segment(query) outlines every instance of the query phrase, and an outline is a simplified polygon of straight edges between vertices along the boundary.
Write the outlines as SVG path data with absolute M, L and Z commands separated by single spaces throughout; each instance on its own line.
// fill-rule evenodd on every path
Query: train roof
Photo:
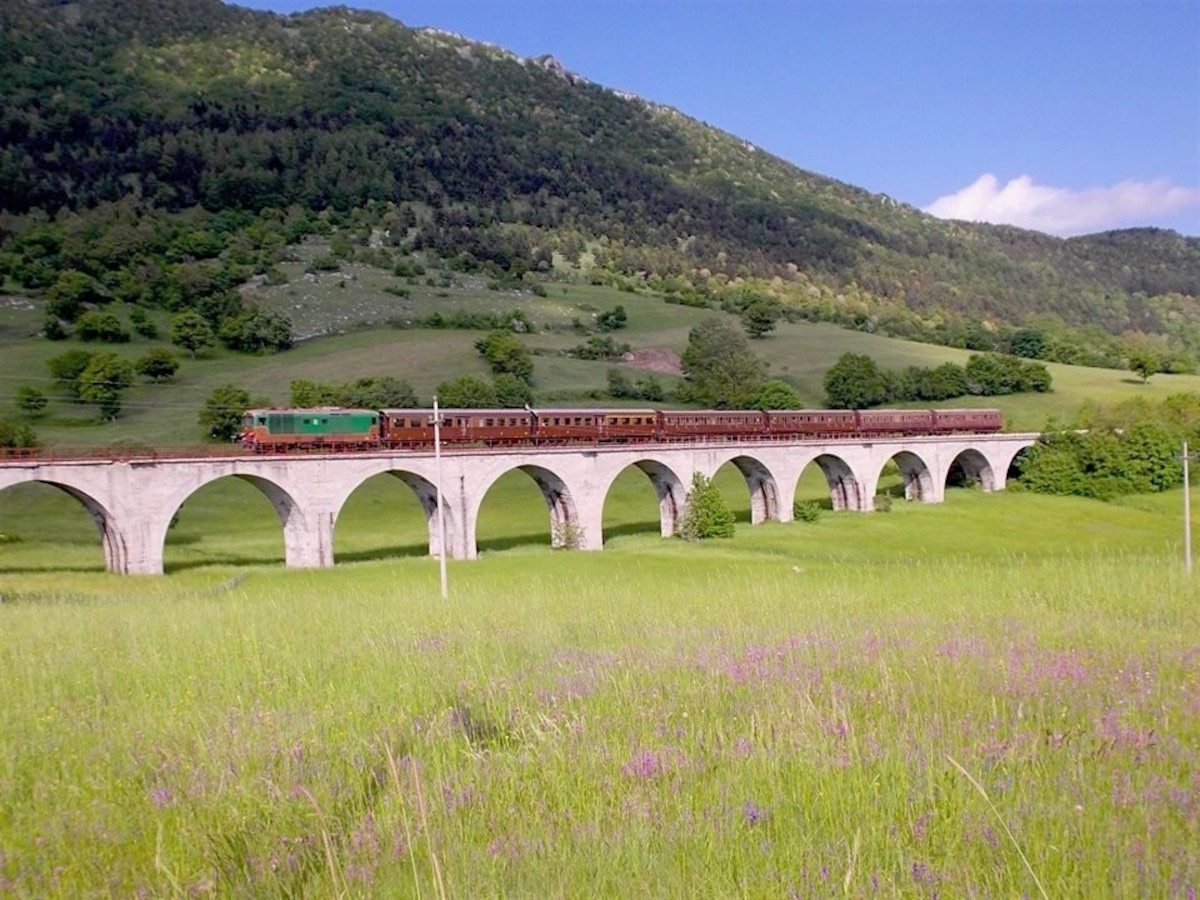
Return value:
M 526 410 L 519 408 L 467 408 L 439 407 L 438 412 L 441 416 L 456 415 L 510 416 L 525 414 Z M 427 414 L 432 417 L 434 411 L 432 407 L 424 407 L 422 408 L 386 408 L 379 411 L 386 415 L 413 415 Z
M 378 411 L 373 409 L 333 406 L 320 406 L 318 407 L 269 407 L 246 409 L 246 414 L 294 414 L 317 413 L 344 413 L 377 415 Z
M 537 407 L 531 410 L 538 415 L 656 415 L 657 411 L 652 408 L 613 408 L 601 407 L 579 408 Z

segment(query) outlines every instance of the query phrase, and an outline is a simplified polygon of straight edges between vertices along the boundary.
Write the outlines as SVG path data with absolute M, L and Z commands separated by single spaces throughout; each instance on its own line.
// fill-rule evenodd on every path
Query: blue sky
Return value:
M 806 169 L 892 197 L 946 217 L 1009 223 L 1062 235 L 1152 224 L 1200 237 L 1200 0 L 1058 2 L 1054 0 L 957 0 L 950 2 L 889 2 L 858 0 L 439 0 L 347 0 L 346 5 L 382 11 L 408 25 L 438 27 L 530 56 L 553 54 L 570 70 L 607 87 L 630 91 L 730 132 Z M 251 0 L 243 5 L 289 13 L 323 4 L 294 0 Z

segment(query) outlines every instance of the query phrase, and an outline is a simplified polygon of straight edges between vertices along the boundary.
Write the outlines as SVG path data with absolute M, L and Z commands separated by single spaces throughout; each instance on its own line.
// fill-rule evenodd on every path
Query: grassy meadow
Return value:
M 0 494 L 0 681 L 0 895 L 18 897 L 561 897 L 643 895 L 665 897 L 1190 897 L 1200 884 L 1200 591 L 1181 573 L 1180 493 L 1113 503 L 956 489 L 939 506 L 897 502 L 888 514 L 825 513 L 817 522 L 750 527 L 744 486 L 726 469 L 718 479 L 741 519 L 735 539 L 691 545 L 658 538 L 654 493 L 643 475 L 626 473 L 605 507 L 606 550 L 591 554 L 550 551 L 545 505 L 525 475 L 504 479 L 484 501 L 478 561 L 449 564 L 450 598 L 443 601 L 418 510 L 385 475 L 354 494 L 339 522 L 334 570 L 284 571 L 280 528 L 264 498 L 233 479 L 210 486 L 185 503 L 167 546 L 168 576 L 128 578 L 104 574 L 96 528 L 73 502 L 29 487 Z M 807 472 L 799 493 L 817 497 L 821 484 Z
M 603 553 L 552 552 L 546 505 L 529 477 L 512 472 L 487 494 L 478 526 L 479 560 L 449 563 L 450 598 L 443 600 L 420 506 L 400 481 L 382 474 L 356 490 L 337 519 L 332 570 L 286 571 L 282 529 L 267 498 L 236 478 L 209 484 L 186 501 L 166 541 L 164 577 L 122 577 L 106 573 L 98 530 L 78 502 L 48 486 L 23 485 L 0 493 L 0 897 L 980 897 L 1196 897 L 1200 875 L 1200 594 L 1182 569 L 1180 492 L 1111 502 L 953 488 L 942 505 L 906 503 L 896 474 L 879 488 L 897 498 L 887 514 L 833 513 L 817 467 L 806 470 L 796 496 L 826 505 L 817 522 L 750 526 L 746 484 L 730 465 L 716 479 L 740 522 L 733 540 L 692 544 L 659 538 L 657 499 L 647 477 L 632 469 L 618 478 L 605 507 Z M 485 369 L 471 346 L 478 332 L 395 330 L 380 323 L 435 311 L 522 308 L 544 329 L 533 336 L 538 397 L 565 404 L 603 386 L 608 365 L 558 355 L 583 339 L 569 323 L 622 303 L 631 323 L 614 337 L 639 349 L 684 349 L 688 330 L 709 313 L 592 285 L 549 285 L 547 296 L 489 291 L 477 278 L 417 285 L 361 265 L 304 279 L 307 245 L 285 268 L 287 284 L 259 287 L 261 301 L 285 310 L 308 339 L 284 354 L 244 358 L 219 349 L 183 364 L 173 383 L 132 387 L 118 422 L 96 426 L 93 411 L 56 398 L 34 427 L 48 446 L 198 443 L 197 413 L 212 388 L 230 381 L 281 405 L 291 380 L 397 375 L 427 397 L 441 380 Z M 816 325 L 784 325 L 754 348 L 818 406 L 823 373 L 845 350 L 871 354 L 884 368 L 966 361 L 967 353 Z M 1200 390 L 1200 378 L 1158 375 L 1142 386 L 1129 373 L 1051 365 L 1053 394 L 995 399 L 1013 429 L 1031 430 L 1095 401 Z M 43 317 L 36 303 L 14 296 L 0 301 L 0 405 L 10 406 L 20 383 L 50 390 L 45 360 L 76 344 L 31 339 Z M 118 350 L 132 359 L 163 343 L 138 339 Z

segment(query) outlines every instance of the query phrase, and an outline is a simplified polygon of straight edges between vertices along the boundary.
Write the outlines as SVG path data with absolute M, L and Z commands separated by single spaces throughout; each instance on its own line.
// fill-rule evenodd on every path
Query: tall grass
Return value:
M 425 558 L 391 556 L 310 572 L 211 563 L 158 579 L 122 579 L 95 572 L 0 574 L 0 747 L 0 890 L 14 896 L 792 896 L 1037 896 L 1187 896 L 1200 885 L 1200 698 L 1197 588 L 1181 575 L 1174 511 L 959 491 L 943 506 L 898 505 L 889 515 L 826 515 L 814 524 L 748 528 L 728 543 L 685 545 L 635 531 L 617 537 L 602 554 L 557 553 L 536 545 L 451 566 L 451 599 L 439 598 L 437 566 Z

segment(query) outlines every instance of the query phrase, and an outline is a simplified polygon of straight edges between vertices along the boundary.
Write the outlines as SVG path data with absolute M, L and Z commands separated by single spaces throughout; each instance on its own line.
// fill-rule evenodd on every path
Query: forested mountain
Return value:
M 95 279 L 98 295 L 177 308 L 271 266 L 282 245 L 320 227 L 386 234 L 389 253 L 421 252 L 518 275 L 566 260 L 602 277 L 649 284 L 688 302 L 743 302 L 746 295 L 772 294 L 794 314 L 902 336 L 968 346 L 994 344 L 996 334 L 1024 326 L 1052 336 L 1062 361 L 1092 362 L 1121 353 L 1118 334 L 1194 360 L 1200 343 L 1200 240 L 1149 228 L 1064 240 L 1014 228 L 939 221 L 905 204 L 808 172 L 668 108 L 575 77 L 550 56 L 532 60 L 446 32 L 409 28 L 380 14 L 333 8 L 285 17 L 204 0 L 8 0 L 0 8 L 0 277 L 31 292 L 50 290 L 65 270 Z

